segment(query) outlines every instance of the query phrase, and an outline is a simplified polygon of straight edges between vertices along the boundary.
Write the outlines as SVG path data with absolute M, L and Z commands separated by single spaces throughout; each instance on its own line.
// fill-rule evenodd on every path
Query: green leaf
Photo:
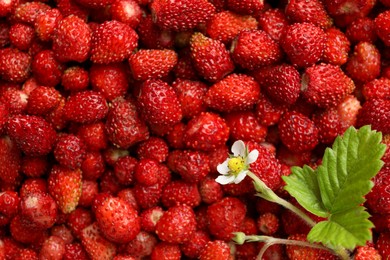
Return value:
M 347 249 L 353 250 L 357 245 L 361 246 L 365 244 L 367 240 L 371 240 L 372 236 L 370 229 L 374 226 L 368 219 L 370 215 L 366 212 L 364 207 L 359 206 L 330 216 L 329 220 L 320 222 L 312 228 L 307 237 L 309 242 L 319 242 L 332 248 L 343 247 Z
M 384 164 L 380 159 L 385 152 L 386 146 L 380 143 L 382 137 L 380 132 L 371 131 L 370 126 L 365 126 L 358 131 L 353 128 L 349 128 L 342 137 L 337 137 L 331 149 L 326 149 L 321 166 L 318 167 L 318 181 L 321 193 L 322 202 L 327 210 L 332 214 L 350 209 L 360 205 L 365 201 L 364 197 L 371 189 L 373 185 L 370 178 L 374 177 Z
M 330 216 L 322 202 L 320 190 L 317 178 L 317 173 L 313 169 L 306 165 L 302 168 L 298 167 L 291 167 L 292 174 L 289 176 L 284 176 L 282 177 L 286 184 L 285 188 L 292 196 L 296 198 L 300 205 L 302 205 L 305 209 L 314 214 L 322 217 L 326 217 Z

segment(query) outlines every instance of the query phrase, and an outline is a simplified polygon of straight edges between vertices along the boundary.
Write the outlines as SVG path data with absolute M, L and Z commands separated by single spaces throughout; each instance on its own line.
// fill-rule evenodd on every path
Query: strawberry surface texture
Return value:
M 297 206 L 297 201 L 284 190 L 285 183 L 282 177 L 291 173 L 290 167 L 308 165 L 314 168 L 319 165 L 326 149 L 351 126 L 358 128 L 367 125 L 382 133 L 387 150 L 383 158 L 384 165 L 372 180 L 373 186 L 364 203 L 374 223 L 372 241 L 348 251 L 351 260 L 390 260 L 390 0 L 0 0 L 0 260 L 165 260 L 188 259 L 215 260 L 255 260 L 265 244 L 257 242 L 240 245 L 233 242 L 234 232 L 243 232 L 248 235 L 268 235 L 289 241 L 306 241 L 310 228 L 294 214 L 278 205 L 256 196 L 252 180 L 248 177 L 239 183 L 223 185 L 215 181 L 234 141 L 242 140 L 250 150 L 256 149 L 259 154 L 250 167 L 251 172 L 279 196 Z M 330 251 L 294 245 L 274 244 L 262 256 L 262 260 L 331 260 L 339 258 Z M 241 170 L 239 162 L 228 168 Z

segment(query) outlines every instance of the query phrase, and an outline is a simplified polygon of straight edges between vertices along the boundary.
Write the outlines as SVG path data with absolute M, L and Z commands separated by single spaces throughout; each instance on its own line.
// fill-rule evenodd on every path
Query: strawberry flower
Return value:
M 232 145 L 231 150 L 233 154 L 230 154 L 228 158 L 221 164 L 217 165 L 217 171 L 222 175 L 216 178 L 216 182 L 217 182 L 223 185 L 233 183 L 237 184 L 241 182 L 245 178 L 249 171 L 250 166 L 249 165 L 257 160 L 259 153 L 256 149 L 249 152 L 243 141 L 239 140 Z

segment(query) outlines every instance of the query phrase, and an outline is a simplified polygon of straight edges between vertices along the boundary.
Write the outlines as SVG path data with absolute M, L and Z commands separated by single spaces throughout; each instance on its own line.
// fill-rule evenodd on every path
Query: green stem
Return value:
M 253 179 L 255 188 L 258 193 L 258 196 L 263 198 L 267 200 L 278 204 L 292 211 L 293 212 L 306 222 L 310 227 L 314 227 L 317 223 L 314 221 L 306 214 L 300 209 L 289 202 L 281 198 L 275 193 L 261 180 L 256 175 L 249 171 L 247 175 Z

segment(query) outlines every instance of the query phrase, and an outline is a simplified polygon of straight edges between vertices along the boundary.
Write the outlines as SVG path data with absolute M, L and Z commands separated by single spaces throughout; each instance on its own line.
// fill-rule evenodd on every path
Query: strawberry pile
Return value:
M 368 125 L 384 134 L 383 143 L 390 144 L 390 0 L 283 0 L 277 1 L 241 0 L 59 0 L 52 1 L 0 0 L 0 259 L 65 259 L 121 260 L 138 259 L 255 259 L 263 243 L 233 244 L 233 232 L 268 235 L 304 241 L 310 228 L 291 212 L 255 196 L 252 181 L 248 177 L 238 184 L 221 185 L 214 180 L 218 176 L 217 165 L 225 160 L 234 141 L 243 139 L 250 148 L 259 150 L 259 157 L 251 166 L 251 171 L 282 197 L 297 204 L 284 190 L 281 176 L 290 175 L 290 166 L 319 165 L 325 148 L 349 127 Z M 374 240 L 353 252 L 356 260 L 387 258 L 390 254 L 390 148 L 384 158 L 385 165 L 374 180 L 375 185 L 368 195 L 366 204 L 374 222 Z M 329 251 L 295 246 L 272 245 L 262 259 L 337 259 Z

